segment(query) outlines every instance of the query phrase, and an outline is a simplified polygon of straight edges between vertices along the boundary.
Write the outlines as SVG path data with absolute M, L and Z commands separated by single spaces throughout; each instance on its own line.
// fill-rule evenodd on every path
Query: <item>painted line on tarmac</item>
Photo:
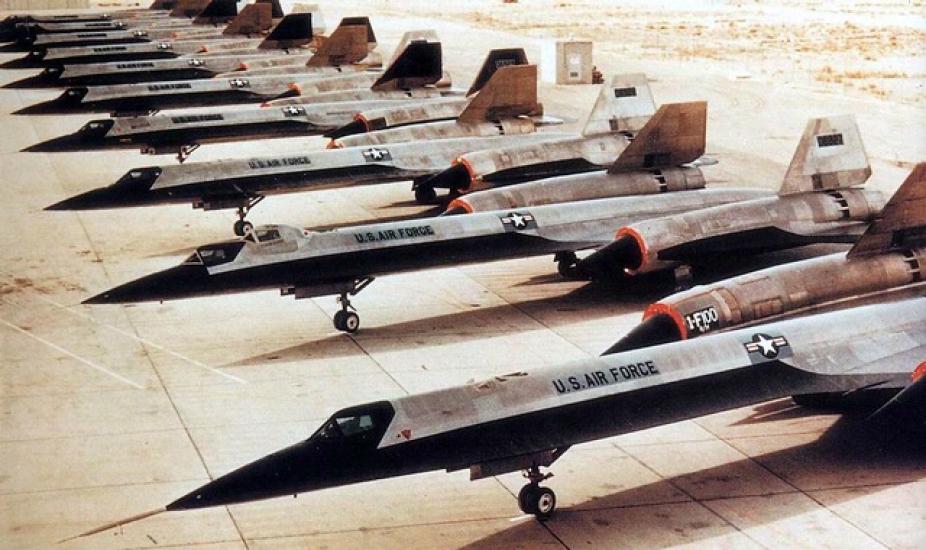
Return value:
M 143 344 L 168 354 L 184 361 L 190 364 L 206 370 L 223 377 L 241 384 L 247 384 L 247 381 L 243 379 L 210 366 L 195 359 L 191 358 L 169 349 L 148 339 L 123 329 L 98 320 L 88 314 L 74 310 L 56 301 L 34 292 L 35 297 L 52 305 L 64 311 L 85 319 L 110 330 L 137 341 Z
M 36 335 L 10 322 L 0 319 L 0 323 L 49 347 L 87 366 L 138 389 L 145 389 L 145 387 L 131 380 L 105 368 L 89 360 L 77 355 L 62 347 L 50 341 Z

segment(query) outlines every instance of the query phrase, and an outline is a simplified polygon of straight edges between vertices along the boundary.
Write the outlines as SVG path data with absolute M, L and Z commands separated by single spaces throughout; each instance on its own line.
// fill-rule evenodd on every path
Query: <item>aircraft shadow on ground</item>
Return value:
M 430 341 L 438 344 L 441 336 L 452 335 L 456 338 L 476 339 L 485 337 L 494 325 L 504 329 L 507 334 L 516 333 L 522 325 L 524 330 L 536 329 L 538 325 L 527 317 L 544 319 L 570 312 L 580 313 L 583 320 L 607 319 L 617 314 L 630 300 L 638 304 L 646 291 L 646 297 L 657 296 L 661 287 L 642 280 L 634 283 L 634 292 L 616 293 L 616 289 L 604 285 L 592 284 L 584 285 L 561 295 L 481 307 L 379 326 L 365 326 L 353 337 L 362 347 L 369 342 L 372 352 L 387 352 L 407 347 L 407 340 L 411 335 L 426 343 Z M 356 348 L 342 345 L 347 335 L 338 333 L 316 340 L 242 359 L 222 367 L 255 366 L 272 362 L 293 362 L 318 356 L 320 348 L 328 348 L 334 357 L 357 354 Z M 362 310 L 362 300 L 354 299 L 355 304 Z M 504 319 L 518 319 L 517 323 L 508 322 Z M 619 338 L 621 334 L 615 334 L 614 341 Z
M 852 491 L 828 491 L 827 496 L 828 507 L 889 488 L 899 481 L 912 481 L 926 478 L 926 448 L 921 444 L 924 433 L 890 433 L 865 421 L 870 410 L 853 410 L 841 417 L 815 441 L 742 460 L 669 478 L 602 497 L 594 498 L 574 506 L 561 508 L 545 526 L 554 534 L 571 523 L 577 522 L 580 513 L 594 512 L 593 521 L 581 521 L 582 530 L 598 531 L 588 536 L 600 542 L 603 538 L 639 541 L 653 539 L 646 532 L 658 527 L 658 519 L 640 522 L 622 521 L 621 516 L 634 495 L 653 494 L 659 485 L 668 483 L 675 487 L 691 485 L 690 479 L 720 479 L 740 477 L 754 461 L 789 483 L 794 483 L 789 474 L 798 473 L 794 477 L 810 476 L 815 472 L 858 471 L 876 479 L 880 471 L 888 478 L 881 486 L 868 486 L 863 493 Z M 519 541 L 536 540 L 537 530 L 531 518 L 511 527 L 462 547 L 468 550 L 494 549 Z M 770 421 L 816 414 L 814 410 L 796 406 L 788 399 L 757 405 L 752 422 Z M 707 542 L 717 531 L 694 521 L 679 527 L 674 521 L 671 528 L 687 542 Z M 809 511 L 799 506 L 765 506 L 762 511 L 762 524 L 773 523 Z M 659 505 L 646 503 L 639 506 L 652 508 Z M 663 504 L 678 504 L 679 500 L 669 500 Z M 838 486 L 822 486 L 821 489 L 838 489 Z M 556 463 L 550 470 L 556 471 Z
M 628 279 L 588 283 L 559 295 L 476 308 L 439 315 L 427 316 L 408 321 L 376 326 L 364 326 L 354 338 L 363 347 L 368 340 L 373 352 L 389 352 L 407 347 L 407 338 L 412 335 L 426 342 L 430 339 L 436 342 L 441 335 L 472 339 L 483 338 L 495 321 L 509 315 L 512 307 L 531 318 L 547 320 L 555 316 L 561 317 L 564 323 L 575 320 L 565 313 L 574 312 L 580 314 L 583 321 L 608 319 L 627 311 L 628 306 L 641 310 L 647 305 L 673 292 L 674 280 L 670 272 L 660 272 Z M 357 353 L 356 348 L 342 345 L 345 334 L 333 334 L 324 338 L 242 359 L 228 364 L 223 367 L 255 366 L 272 362 L 292 362 L 318 356 L 320 347 L 329 349 L 335 358 Z M 828 250 L 806 248 L 751 257 L 745 260 L 719 263 L 701 272 L 694 282 L 700 283 L 767 266 L 818 255 Z M 515 287 L 554 284 L 576 284 L 563 279 L 551 269 L 551 273 L 535 276 L 516 284 Z M 510 323 L 500 325 L 510 334 L 519 330 L 517 325 Z M 537 327 L 534 322 L 520 323 L 526 331 Z M 362 312 L 363 303 L 362 296 L 353 300 Z M 614 342 L 623 335 L 615 331 Z

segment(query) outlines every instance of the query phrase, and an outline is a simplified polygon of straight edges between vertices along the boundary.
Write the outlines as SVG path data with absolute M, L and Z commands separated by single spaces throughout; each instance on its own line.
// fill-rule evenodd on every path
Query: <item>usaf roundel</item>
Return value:
M 778 335 L 771 335 L 763 333 L 757 333 L 752 335 L 749 339 L 743 342 L 744 347 L 748 354 L 752 363 L 755 364 L 792 356 L 790 344 L 784 336 Z
M 373 147 L 363 151 L 362 153 L 366 162 L 388 161 L 392 160 L 390 152 L 386 149 L 382 148 Z
M 529 213 L 510 212 L 500 218 L 506 232 L 528 230 L 537 228 L 536 222 L 533 216 Z

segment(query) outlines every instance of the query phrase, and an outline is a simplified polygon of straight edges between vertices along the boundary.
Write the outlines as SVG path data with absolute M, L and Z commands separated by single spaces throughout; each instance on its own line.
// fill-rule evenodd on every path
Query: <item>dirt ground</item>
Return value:
M 185 206 L 85 213 L 44 212 L 41 208 L 83 190 L 111 182 L 133 167 L 175 162 L 168 156 L 143 156 L 134 151 L 29 155 L 20 148 L 78 128 L 94 115 L 26 117 L 7 114 L 58 91 L 0 89 L 0 184 L 4 188 L 6 228 L 0 242 L 0 548 L 47 548 L 62 538 L 124 516 L 156 508 L 217 476 L 310 434 L 333 410 L 509 371 L 512 363 L 530 369 L 596 355 L 638 322 L 643 307 L 672 289 L 652 284 L 618 290 L 559 280 L 550 258 L 500 262 L 377 279 L 353 301 L 363 316 L 362 332 L 350 337 L 331 328 L 334 298 L 295 301 L 269 292 L 133 306 L 80 306 L 80 300 L 119 283 L 176 264 L 196 245 L 230 237 L 231 211 L 202 213 Z M 553 468 L 561 512 L 543 526 L 517 512 L 518 473 L 470 483 L 466 472 L 438 472 L 239 506 L 165 515 L 63 545 L 59 548 L 493 548 L 736 547 L 922 548 L 926 543 L 926 463 L 921 450 L 873 448 L 858 440 L 858 420 L 802 409 L 780 400 L 572 448 Z M 713 184 L 777 188 L 808 117 L 849 112 L 857 117 L 874 172 L 868 185 L 889 192 L 898 186 L 914 163 L 926 159 L 926 105 L 923 101 L 926 25 L 923 2 L 662 2 L 494 2 L 347 1 L 321 5 L 330 28 L 344 15 L 370 15 L 385 55 L 407 29 L 435 28 L 444 43 L 444 60 L 456 86 L 466 88 L 491 47 L 521 46 L 537 61 L 546 42 L 570 36 L 595 40 L 594 61 L 604 73 L 646 72 L 658 103 L 702 99 L 709 101 L 708 152 L 721 162 L 704 170 Z M 266 199 L 250 217 L 255 222 L 316 226 L 416 213 L 407 182 L 380 186 L 288 195 Z M 548 114 L 566 119 L 565 129 L 579 129 L 599 90 L 593 86 L 544 85 L 539 90 Z M 191 161 L 323 148 L 320 137 L 204 146 Z M 35 71 L 0 71 L 0 84 Z

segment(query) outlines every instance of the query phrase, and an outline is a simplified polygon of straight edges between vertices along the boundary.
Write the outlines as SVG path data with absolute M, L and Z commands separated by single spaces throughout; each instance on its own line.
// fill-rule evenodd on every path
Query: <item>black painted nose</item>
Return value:
M 136 206 L 142 206 L 153 203 L 154 199 L 149 191 L 161 173 L 161 169 L 157 167 L 145 167 L 131 170 L 110 186 L 94 189 L 69 198 L 49 206 L 45 210 L 61 211 L 66 210 L 84 210 L 101 209 Z
M 214 480 L 167 505 L 167 510 L 184 510 L 239 503 L 293 494 L 309 489 L 320 481 L 316 478 L 323 476 L 324 467 L 320 468 L 310 443 L 302 442 L 255 461 Z
M 81 111 L 83 98 L 88 94 L 88 88 L 84 87 L 73 87 L 66 90 L 57 98 L 34 104 L 15 111 L 13 114 L 21 115 L 26 114 L 67 114 Z
M 143 277 L 116 287 L 84 300 L 82 304 L 120 304 L 177 299 L 203 295 L 209 293 L 209 275 L 205 267 L 201 264 L 184 264 Z

